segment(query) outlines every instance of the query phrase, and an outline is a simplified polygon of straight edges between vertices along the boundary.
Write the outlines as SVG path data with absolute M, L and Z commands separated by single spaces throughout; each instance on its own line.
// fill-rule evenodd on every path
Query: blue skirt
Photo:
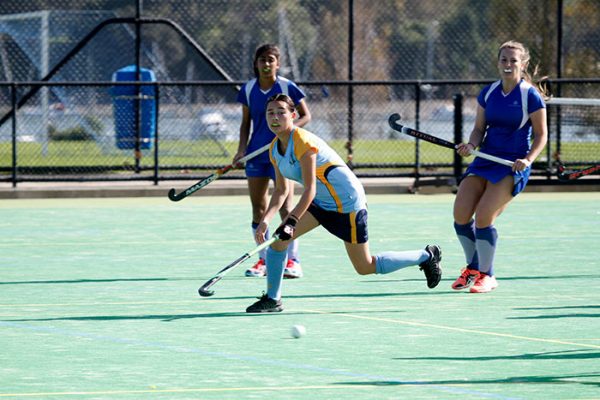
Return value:
M 513 175 L 514 183 L 512 193 L 513 197 L 520 193 L 527 185 L 531 171 L 531 166 L 522 171 L 515 172 L 514 173 L 510 167 L 486 160 L 478 158 L 476 158 L 468 167 L 462 178 L 472 175 L 479 176 L 495 184 L 499 182 L 508 175 Z

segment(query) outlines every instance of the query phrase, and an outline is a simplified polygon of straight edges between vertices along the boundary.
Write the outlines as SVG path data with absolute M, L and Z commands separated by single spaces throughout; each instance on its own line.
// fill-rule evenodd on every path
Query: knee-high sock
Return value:
M 287 260 L 287 249 L 280 252 L 269 247 L 266 252 L 267 279 L 267 295 L 273 299 L 281 299 L 281 284 L 282 286 L 284 268 Z
M 294 240 L 289 243 L 287 253 L 288 260 L 289 259 L 295 260 L 299 262 L 299 254 L 298 247 L 299 249 L 299 244 L 298 240 Z
M 454 228 L 458 238 L 463 250 L 468 268 L 476 270 L 479 268 L 478 252 L 477 254 L 475 231 L 475 224 L 473 219 L 468 223 L 463 225 L 454 223 Z
M 256 244 L 258 247 L 258 242 L 256 242 L 255 234 L 258 226 L 258 223 L 252 222 L 252 234 Z M 266 249 L 264 249 L 259 252 L 259 258 L 266 260 Z M 268 229 L 267 230 L 265 235 L 265 239 L 268 240 L 270 237 L 270 233 Z
M 391 251 L 385 252 L 375 255 L 376 269 L 376 274 L 387 274 L 406 267 L 419 264 L 431 258 L 428 252 L 424 250 L 416 250 L 414 251 L 409 251 L 397 252 Z
M 497 231 L 493 225 L 491 225 L 485 228 L 476 228 L 475 232 L 476 240 L 476 244 L 479 261 L 479 270 L 487 275 L 494 276 L 493 263 L 496 249 L 496 245 L 498 236 Z

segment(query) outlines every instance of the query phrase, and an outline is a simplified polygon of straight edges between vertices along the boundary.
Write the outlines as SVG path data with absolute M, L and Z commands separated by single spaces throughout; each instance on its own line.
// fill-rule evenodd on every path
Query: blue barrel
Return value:
M 113 104 L 116 144 L 119 149 L 136 149 L 136 119 L 135 104 L 139 103 L 140 122 L 139 149 L 150 149 L 155 136 L 156 117 L 155 88 L 150 85 L 142 85 L 138 88 L 134 85 L 121 85 L 112 87 L 111 93 L 113 97 Z M 133 82 L 137 81 L 135 65 L 131 65 L 116 71 L 113 75 L 112 82 Z M 142 82 L 155 82 L 156 80 L 154 72 L 148 69 L 140 68 L 140 77 Z

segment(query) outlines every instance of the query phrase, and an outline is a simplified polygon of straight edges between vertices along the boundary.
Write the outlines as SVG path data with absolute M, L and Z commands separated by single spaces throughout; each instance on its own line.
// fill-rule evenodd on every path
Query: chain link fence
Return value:
M 301 84 L 314 120 L 306 127 L 329 141 L 361 176 L 452 174 L 453 152 L 399 135 L 387 126 L 387 116 L 399 111 L 405 124 L 452 141 L 454 125 L 454 95 L 461 93 L 464 98 L 462 112 L 465 134 L 470 130 L 476 107 L 475 97 L 484 84 L 497 79 L 496 52 L 502 42 L 512 39 L 524 42 L 531 50 L 532 64 L 551 79 L 553 95 L 563 97 L 598 98 L 600 69 L 600 3 L 594 0 L 444 0 L 382 0 L 375 3 L 367 0 L 227 0 L 130 1 L 98 0 L 3 0 L 0 4 L 0 180 L 197 179 L 203 172 L 229 163 L 236 149 L 241 111 L 235 99 L 240 84 L 253 77 L 252 60 L 255 47 L 265 42 L 276 42 L 282 50 L 281 74 Z M 600 137 L 597 107 L 587 107 L 583 113 L 555 106 L 551 111 L 549 151 L 537 168 L 543 174 L 555 151 L 571 164 L 598 162 Z M 151 82 L 141 86 L 142 98 L 121 92 L 128 86 L 118 83 L 120 71 L 135 64 L 153 73 Z M 576 131 L 563 124 L 586 125 Z M 227 177 L 244 176 L 239 170 Z

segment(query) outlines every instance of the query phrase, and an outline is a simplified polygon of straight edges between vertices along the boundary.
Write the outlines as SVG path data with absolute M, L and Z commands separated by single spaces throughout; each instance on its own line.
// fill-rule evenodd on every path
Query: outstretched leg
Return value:
M 438 285 L 441 278 L 441 269 L 440 265 L 441 257 L 441 249 L 437 246 L 431 245 L 422 250 L 404 251 L 390 251 L 371 256 L 368 243 L 354 243 L 344 242 L 347 253 L 357 273 L 361 275 L 374 274 L 387 274 L 409 266 L 419 265 L 425 273 L 428 283 L 428 287 L 432 288 Z

